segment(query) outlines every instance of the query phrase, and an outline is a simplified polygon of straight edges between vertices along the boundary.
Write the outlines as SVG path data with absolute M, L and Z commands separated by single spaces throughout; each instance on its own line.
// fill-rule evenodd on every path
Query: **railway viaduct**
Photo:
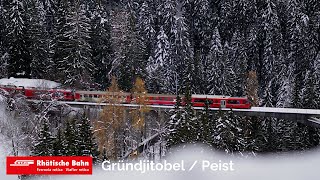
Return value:
M 320 109 L 308 109 L 286 108 L 282 108 L 260 107 L 253 107 L 250 109 L 241 109 L 219 108 L 210 108 L 210 110 L 215 111 L 232 111 L 236 114 L 242 116 L 265 117 L 270 117 L 288 120 L 298 122 L 307 125 L 315 127 L 320 128 Z M 99 103 L 85 102 L 63 101 L 58 102 L 61 103 L 66 104 L 72 107 L 81 108 L 87 107 L 88 109 L 93 108 L 101 108 L 106 105 L 109 105 L 106 103 Z M 169 109 L 173 109 L 173 106 L 149 105 L 148 107 L 156 111 L 161 112 L 161 110 Z M 129 108 L 136 108 L 140 105 L 132 104 L 116 104 L 116 106 L 123 106 Z M 204 109 L 201 107 L 196 107 L 193 109 L 199 110 Z M 31 101 L 37 103 L 37 100 L 33 100 Z

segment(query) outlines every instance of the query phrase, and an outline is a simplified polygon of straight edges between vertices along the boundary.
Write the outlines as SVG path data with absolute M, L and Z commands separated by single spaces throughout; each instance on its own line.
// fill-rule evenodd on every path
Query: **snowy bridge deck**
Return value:
M 238 115 L 247 116 L 273 117 L 276 118 L 285 119 L 313 126 L 320 128 L 320 110 L 316 109 L 307 109 L 285 108 L 281 108 L 261 107 L 253 107 L 250 109 L 232 109 L 232 111 Z M 59 103 L 67 104 L 73 107 L 88 107 L 99 108 L 109 104 L 105 103 L 81 102 L 67 101 L 59 101 Z M 153 105 L 147 105 L 153 109 L 173 109 L 173 106 Z M 115 104 L 118 106 L 122 106 L 126 107 L 131 108 L 139 107 L 139 105 L 133 104 Z M 210 110 L 215 111 L 220 111 L 218 110 L 226 111 L 230 111 L 230 108 L 210 108 Z M 193 109 L 199 110 L 203 109 L 203 107 L 196 107 Z M 34 100 L 31 102 L 40 102 Z

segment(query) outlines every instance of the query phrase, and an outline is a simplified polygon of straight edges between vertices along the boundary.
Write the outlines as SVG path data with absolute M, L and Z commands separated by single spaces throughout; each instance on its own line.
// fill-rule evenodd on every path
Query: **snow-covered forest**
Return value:
M 140 0 L 101 1 L 87 0 L 0 0 L 0 77 L 19 77 L 51 80 L 62 83 L 71 88 L 90 90 L 109 90 L 141 93 L 142 97 L 145 90 L 150 93 L 181 94 L 188 100 L 191 94 L 208 94 L 238 96 L 248 96 L 255 106 L 307 108 L 320 109 L 320 1 L 316 0 Z M 162 132 L 159 142 L 150 148 L 150 153 L 165 151 L 167 147 L 184 143 L 202 142 L 212 147 L 229 153 L 248 152 L 276 152 L 308 149 L 319 145 L 320 133 L 318 129 L 282 119 L 250 117 L 240 117 L 231 113 L 211 112 L 206 108 L 202 111 L 195 112 L 189 100 L 183 109 L 177 109 L 164 113 L 163 122 L 156 120 L 152 129 L 146 130 L 146 122 L 156 118 L 148 109 L 140 109 L 130 114 L 129 121 L 116 120 L 113 114 L 118 113 L 117 118 L 125 116 L 110 107 L 103 109 L 102 117 L 94 117 L 91 123 L 85 115 L 76 115 L 71 119 L 59 110 L 60 118 L 50 114 L 45 105 L 36 108 L 36 112 L 30 113 L 30 107 L 21 107 L 26 102 L 20 97 L 10 97 L 7 104 L 8 116 L 24 127 L 16 131 L 31 135 L 27 142 L 33 145 L 32 153 L 38 155 L 68 154 L 73 155 L 86 152 L 92 155 L 98 150 L 108 158 L 120 157 L 149 136 L 157 132 Z M 76 136 L 87 137 L 86 142 L 75 140 Z M 72 152 L 75 146 L 85 147 L 77 152 Z M 16 134 L 12 134 L 16 141 L 21 140 Z M 2 129 L 7 127 L 6 120 L 1 125 Z M 117 83 L 111 83 L 112 77 L 116 77 Z M 62 149 L 55 150 L 58 144 L 63 145 Z M 18 121 L 27 117 L 26 124 Z M 81 145 L 67 142 L 81 142 Z M 59 140 L 61 133 L 65 138 Z M 36 134 L 31 130 L 36 127 Z M 63 121 L 62 126 L 56 124 Z
M 45 0 L 0 0 L 0 52 L 1 58 L 0 77 L 17 77 L 40 78 L 57 81 L 79 89 L 104 89 L 109 86 L 112 74 L 117 77 L 121 89 L 127 91 L 131 90 L 135 77 L 140 77 L 146 81 L 148 92 L 171 93 L 182 93 L 189 82 L 192 93 L 243 96 L 247 94 L 246 90 L 248 77 L 258 82 L 257 93 L 260 106 L 319 108 L 319 47 L 320 6 L 317 0 L 231 0 L 193 0 L 189 1 L 169 0 L 161 0 L 157 1 L 145 0 L 100 1 L 60 0 L 49 1 Z M 250 72 L 256 76 L 249 76 Z

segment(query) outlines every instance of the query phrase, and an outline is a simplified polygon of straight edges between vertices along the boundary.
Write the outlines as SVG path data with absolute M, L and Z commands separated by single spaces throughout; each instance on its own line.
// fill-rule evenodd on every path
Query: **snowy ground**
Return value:
M 17 179 L 17 176 L 7 176 L 6 173 L 6 156 L 9 155 L 10 155 L 11 151 L 10 140 L 5 137 L 0 130 L 0 178 L 1 180 L 12 179 Z M 0 94 L 0 122 L 1 122 L 6 118 L 5 111 L 5 106 L 4 99 Z
M 7 85 L 22 86 L 27 87 L 44 88 L 56 88 L 60 86 L 61 86 L 61 84 L 56 82 L 42 79 L 32 79 L 16 78 L 12 78 L 6 79 L 8 78 L 2 78 L 4 79 L 0 79 L 0 85 Z
M 253 179 L 266 180 L 274 179 L 297 180 L 305 179 L 312 180 L 319 180 L 320 148 L 304 154 L 295 154 L 291 153 L 281 156 L 272 155 L 256 158 L 248 158 L 228 157 L 222 154 L 215 152 L 210 152 L 205 150 L 199 146 L 175 153 L 168 158 L 169 161 L 174 162 L 179 162 L 184 159 L 187 170 L 191 166 L 193 162 L 198 161 L 198 163 L 192 171 L 176 172 L 150 172 L 144 173 L 132 171 L 130 172 L 113 172 L 103 171 L 101 166 L 96 167 L 92 176 L 91 175 L 81 176 L 52 176 L 47 179 L 68 180 L 76 179 L 79 180 L 85 179 L 106 180 L 104 179 L 113 180 L 152 180 L 192 180 L 196 179 L 207 180 L 230 180 L 234 179 L 241 180 L 249 180 Z M 17 176 L 7 176 L 5 173 L 5 157 L 11 153 L 10 141 L 0 134 L 0 179 L 3 180 L 17 179 Z M 204 160 L 207 160 L 211 162 L 226 162 L 233 161 L 235 171 L 220 172 L 207 170 L 202 171 L 200 163 Z
M 189 168 L 195 160 L 199 163 L 195 167 L 192 171 L 178 172 L 149 172 L 143 174 L 139 172 L 109 172 L 103 171 L 101 167 L 96 167 L 93 176 L 54 176 L 47 179 L 70 180 L 75 179 L 80 180 L 85 179 L 106 180 L 104 179 L 113 180 L 171 180 L 192 180 L 196 179 L 200 180 L 251 180 L 255 179 L 264 180 L 277 179 L 282 180 L 299 180 L 303 179 L 314 180 L 318 180 L 320 175 L 319 173 L 320 155 L 320 150 L 316 150 L 312 152 L 309 152 L 303 155 L 294 154 L 290 154 L 279 156 L 272 155 L 258 158 L 246 158 L 228 157 L 221 154 L 206 151 L 199 147 L 193 147 L 175 154 L 168 159 L 172 162 L 178 162 L 182 160 L 186 161 L 186 167 Z M 200 162 L 204 160 L 208 160 L 211 162 L 219 162 L 219 160 L 226 162 L 233 161 L 235 171 L 223 171 L 217 172 L 208 170 L 202 171 Z
M 0 134 L 0 167 L 0 179 L 3 180 L 10 180 L 17 179 L 17 176 L 13 175 L 8 176 L 7 174 L 6 176 L 6 156 L 11 154 L 10 141 L 3 136 L 5 135 Z

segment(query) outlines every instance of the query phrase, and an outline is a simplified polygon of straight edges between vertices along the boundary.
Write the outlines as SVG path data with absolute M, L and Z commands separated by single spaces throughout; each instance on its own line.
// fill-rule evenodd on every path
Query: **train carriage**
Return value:
M 205 102 L 208 101 L 209 107 L 212 108 L 232 108 L 247 109 L 251 108 L 251 106 L 247 98 L 245 97 L 235 97 L 225 96 L 205 95 L 192 95 L 192 102 L 194 107 L 203 107 L 205 106 Z
M 105 102 L 109 102 L 113 100 L 111 99 L 117 99 L 115 100 L 120 102 L 118 103 L 129 103 L 131 102 L 130 93 L 118 92 L 114 92 L 96 91 L 75 91 L 77 92 L 75 93 L 78 98 L 75 100 L 79 101 L 86 102 L 98 102 L 102 103 Z
M 6 85 L 0 85 L 0 88 L 11 94 L 23 94 L 26 98 L 31 99 L 51 100 L 68 101 L 93 102 L 98 103 L 107 102 L 129 103 L 136 104 L 136 95 L 131 93 L 119 92 L 92 91 L 75 91 L 68 89 L 41 89 L 37 88 L 29 87 Z M 191 102 L 194 107 L 205 107 L 206 100 L 210 108 L 227 108 L 244 109 L 248 109 L 252 107 L 247 97 L 233 97 L 227 96 L 207 95 L 203 95 L 193 94 L 192 97 Z M 146 104 L 152 105 L 173 106 L 176 104 L 176 95 L 158 94 L 146 94 L 147 100 Z M 181 95 L 181 105 L 184 106 L 186 102 L 185 103 L 185 98 Z
M 148 100 L 149 101 L 148 104 L 153 105 L 175 105 L 176 101 L 176 96 L 174 95 L 169 95 L 153 94 L 147 94 Z

